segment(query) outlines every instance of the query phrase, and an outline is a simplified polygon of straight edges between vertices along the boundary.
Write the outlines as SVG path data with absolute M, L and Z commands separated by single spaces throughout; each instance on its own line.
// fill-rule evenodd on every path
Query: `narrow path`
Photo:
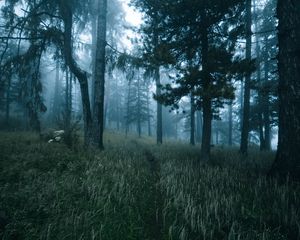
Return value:
M 158 161 L 149 150 L 145 149 L 144 154 L 149 165 L 150 170 L 149 189 L 149 196 L 148 200 L 149 208 L 149 215 L 146 220 L 148 234 L 147 234 L 150 240 L 163 240 L 163 228 L 162 211 L 164 203 L 163 197 L 160 185 L 160 166 Z

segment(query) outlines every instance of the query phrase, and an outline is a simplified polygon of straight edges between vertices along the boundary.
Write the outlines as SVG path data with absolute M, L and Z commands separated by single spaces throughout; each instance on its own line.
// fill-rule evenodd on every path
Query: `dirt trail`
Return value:
M 149 194 L 148 199 L 149 203 L 149 215 L 146 222 L 147 226 L 148 234 L 147 234 L 150 240 L 163 240 L 163 228 L 162 211 L 164 203 L 163 197 L 160 185 L 160 166 L 158 161 L 150 151 L 146 149 L 144 152 L 145 157 L 149 164 L 149 169 L 151 173 L 149 181 Z

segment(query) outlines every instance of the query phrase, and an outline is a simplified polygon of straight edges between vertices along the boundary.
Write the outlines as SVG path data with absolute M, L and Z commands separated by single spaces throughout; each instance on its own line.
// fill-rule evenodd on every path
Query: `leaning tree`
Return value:
M 40 73 L 39 70 L 42 55 L 50 48 L 56 48 L 68 68 L 78 81 L 80 85 L 84 127 L 84 139 L 85 145 L 92 145 L 102 148 L 103 144 L 102 138 L 103 134 L 104 76 L 105 69 L 106 25 L 107 0 L 91 0 L 87 1 L 71 0 L 37 0 L 31 1 L 9 0 L 3 10 L 8 33 L 3 39 L 25 41 L 29 46 L 25 53 L 20 53 L 7 59 L 6 63 L 1 66 L 2 70 L 11 63 L 15 66 L 15 69 L 30 87 L 26 94 L 28 101 L 28 110 L 32 119 L 36 121 L 35 125 L 39 125 L 36 120 L 39 110 L 44 110 L 40 95 L 41 91 Z M 92 89 L 94 98 L 92 101 L 94 104 L 92 109 L 88 83 L 89 74 L 80 66 L 76 60 L 75 51 L 73 47 L 75 40 L 73 34 L 75 29 L 83 28 L 89 21 L 91 10 L 91 6 L 97 6 L 97 37 L 94 61 L 97 66 L 95 73 L 95 87 Z M 16 14 L 16 9 L 23 4 L 27 8 L 22 10 L 24 15 Z

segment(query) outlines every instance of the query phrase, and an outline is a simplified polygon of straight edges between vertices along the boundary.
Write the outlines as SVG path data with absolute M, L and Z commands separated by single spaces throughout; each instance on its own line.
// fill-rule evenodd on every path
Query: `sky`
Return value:
M 125 19 L 128 24 L 134 27 L 137 27 L 141 25 L 142 23 L 142 17 L 141 13 L 137 12 L 133 7 L 129 6 L 129 4 L 130 0 L 122 0 L 123 7 L 125 11 Z M 123 39 L 122 40 L 123 43 L 125 48 L 126 48 L 125 51 L 129 50 L 130 52 L 133 48 L 133 45 L 131 41 L 133 38 L 137 37 L 137 33 L 136 33 L 131 30 L 127 29 L 126 31 L 125 29 L 125 35 Z
M 141 13 L 138 12 L 134 10 L 134 8 L 129 6 L 129 4 L 130 0 L 123 0 L 123 7 L 126 13 L 126 15 L 125 20 L 129 23 L 136 27 L 139 26 L 142 22 L 142 17 Z

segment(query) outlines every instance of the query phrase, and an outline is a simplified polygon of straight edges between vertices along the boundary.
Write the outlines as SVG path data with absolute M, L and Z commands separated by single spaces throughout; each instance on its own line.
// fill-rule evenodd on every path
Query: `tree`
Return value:
M 132 71 L 131 77 L 129 77 L 129 85 L 128 92 L 127 107 L 126 114 L 125 119 L 126 117 L 127 126 L 126 128 L 128 132 L 129 126 L 130 124 L 135 123 L 136 125 L 136 133 L 137 131 L 139 137 L 141 137 L 142 131 L 142 124 L 149 121 L 148 97 L 147 92 L 149 91 L 148 87 L 146 83 L 141 77 L 141 72 L 139 69 L 135 69 L 133 73 Z
M 247 154 L 248 150 L 249 129 L 250 107 L 250 95 L 251 87 L 250 89 L 251 79 L 251 73 L 252 72 L 248 71 L 245 77 L 244 94 L 243 110 L 242 127 L 241 137 L 240 152 L 243 154 Z M 251 61 L 251 45 L 252 39 L 251 41 L 252 33 L 251 27 L 252 21 L 252 14 L 251 10 L 252 6 L 252 1 L 250 0 L 246 0 L 246 60 Z
M 105 69 L 106 61 L 105 57 L 106 37 L 106 24 L 107 0 L 98 0 L 98 6 L 99 14 L 98 12 L 97 31 L 96 56 L 95 65 L 96 70 L 95 73 L 94 94 L 94 106 L 93 112 L 94 116 L 93 121 L 94 126 L 93 129 L 93 144 L 94 144 L 101 149 L 103 148 L 103 142 L 104 120 L 104 108 L 105 74 Z
M 231 146 L 232 146 L 233 142 L 233 101 L 230 101 L 229 105 L 227 106 L 229 106 L 228 113 L 228 124 L 229 122 L 228 127 L 228 145 Z
M 279 175 L 283 177 L 289 175 L 293 178 L 300 180 L 300 160 L 299 156 L 300 142 L 300 83 L 300 52 L 299 48 L 300 44 L 300 2 L 291 0 L 278 0 L 277 7 L 277 14 L 279 22 L 278 29 L 279 51 L 278 57 L 279 79 L 279 136 L 278 149 L 275 161 L 270 172 L 271 175 Z
M 84 141 L 86 146 L 93 145 L 103 149 L 103 114 L 104 92 L 105 55 L 106 39 L 106 15 L 107 1 L 101 0 L 97 1 L 99 6 L 97 32 L 97 44 L 95 65 L 97 64 L 95 75 L 96 78 L 94 91 L 95 103 L 92 116 L 91 102 L 89 94 L 88 77 L 88 73 L 84 69 L 80 67 L 76 59 L 73 46 L 74 40 L 73 33 L 75 26 L 79 29 L 83 29 L 87 23 L 91 5 L 90 1 L 66 1 L 62 0 L 54 1 L 47 0 L 43 1 L 23 1 L 29 7 L 25 11 L 25 17 L 20 17 L 16 14 L 13 14 L 15 9 L 21 1 L 9 1 L 6 19 L 8 23 L 13 20 L 16 24 L 11 27 L 11 31 L 7 38 L 29 41 L 30 46 L 25 54 L 20 58 L 19 54 L 12 60 L 19 59 L 23 61 L 18 65 L 23 67 L 28 66 L 33 68 L 20 71 L 30 87 L 26 94 L 28 101 L 29 116 L 36 129 L 40 128 L 37 120 L 39 110 L 44 110 L 40 96 L 41 90 L 41 85 L 39 79 L 39 74 L 40 60 L 43 53 L 48 49 L 54 46 L 60 53 L 61 57 L 70 71 L 76 78 L 79 82 L 81 94 L 83 116 L 84 128 Z M 47 27 L 44 25 L 47 21 Z
M 201 154 L 203 160 L 208 160 L 210 155 L 211 135 L 211 123 L 213 118 L 214 110 L 218 109 L 225 98 L 233 98 L 233 88 L 231 82 L 233 76 L 234 54 L 236 40 L 240 33 L 240 23 L 239 19 L 242 1 L 215 1 L 211 2 L 201 1 L 192 1 L 182 0 L 180 1 L 165 1 L 161 4 L 163 11 L 162 13 L 168 21 L 163 21 L 162 25 L 165 30 L 164 42 L 160 46 L 161 51 L 159 55 L 169 60 L 171 54 L 176 60 L 174 65 L 179 72 L 172 84 L 166 85 L 161 100 L 166 104 L 172 104 L 178 102 L 182 97 L 192 93 L 200 104 L 203 111 L 203 128 Z
M 276 5 L 276 1 L 270 0 L 262 7 L 254 0 L 254 8 L 255 10 L 253 15 L 255 19 L 254 22 L 255 29 L 254 36 L 255 34 L 256 76 L 256 81 L 253 81 L 252 88 L 256 94 L 254 103 L 251 107 L 251 119 L 250 130 L 258 132 L 260 141 L 260 151 L 267 151 L 271 150 L 271 137 L 272 124 L 276 118 L 276 111 L 274 111 L 277 107 L 277 93 L 278 79 L 277 72 L 278 72 L 276 59 L 277 51 L 276 21 L 275 17 Z
M 159 51 L 159 46 L 161 42 L 161 38 L 163 29 L 160 27 L 163 17 L 160 13 L 160 6 L 157 2 L 150 0 L 131 0 L 132 4 L 142 12 L 144 13 L 144 17 L 145 23 L 140 30 L 143 35 L 144 54 L 143 59 L 147 66 L 148 71 L 150 72 L 155 82 L 156 88 L 156 95 L 160 95 L 161 93 L 160 68 L 163 64 L 160 59 L 158 55 Z M 162 144 L 163 140 L 163 117 L 162 106 L 160 102 L 157 102 L 157 114 L 156 119 L 157 123 L 156 130 L 156 136 L 157 144 Z

